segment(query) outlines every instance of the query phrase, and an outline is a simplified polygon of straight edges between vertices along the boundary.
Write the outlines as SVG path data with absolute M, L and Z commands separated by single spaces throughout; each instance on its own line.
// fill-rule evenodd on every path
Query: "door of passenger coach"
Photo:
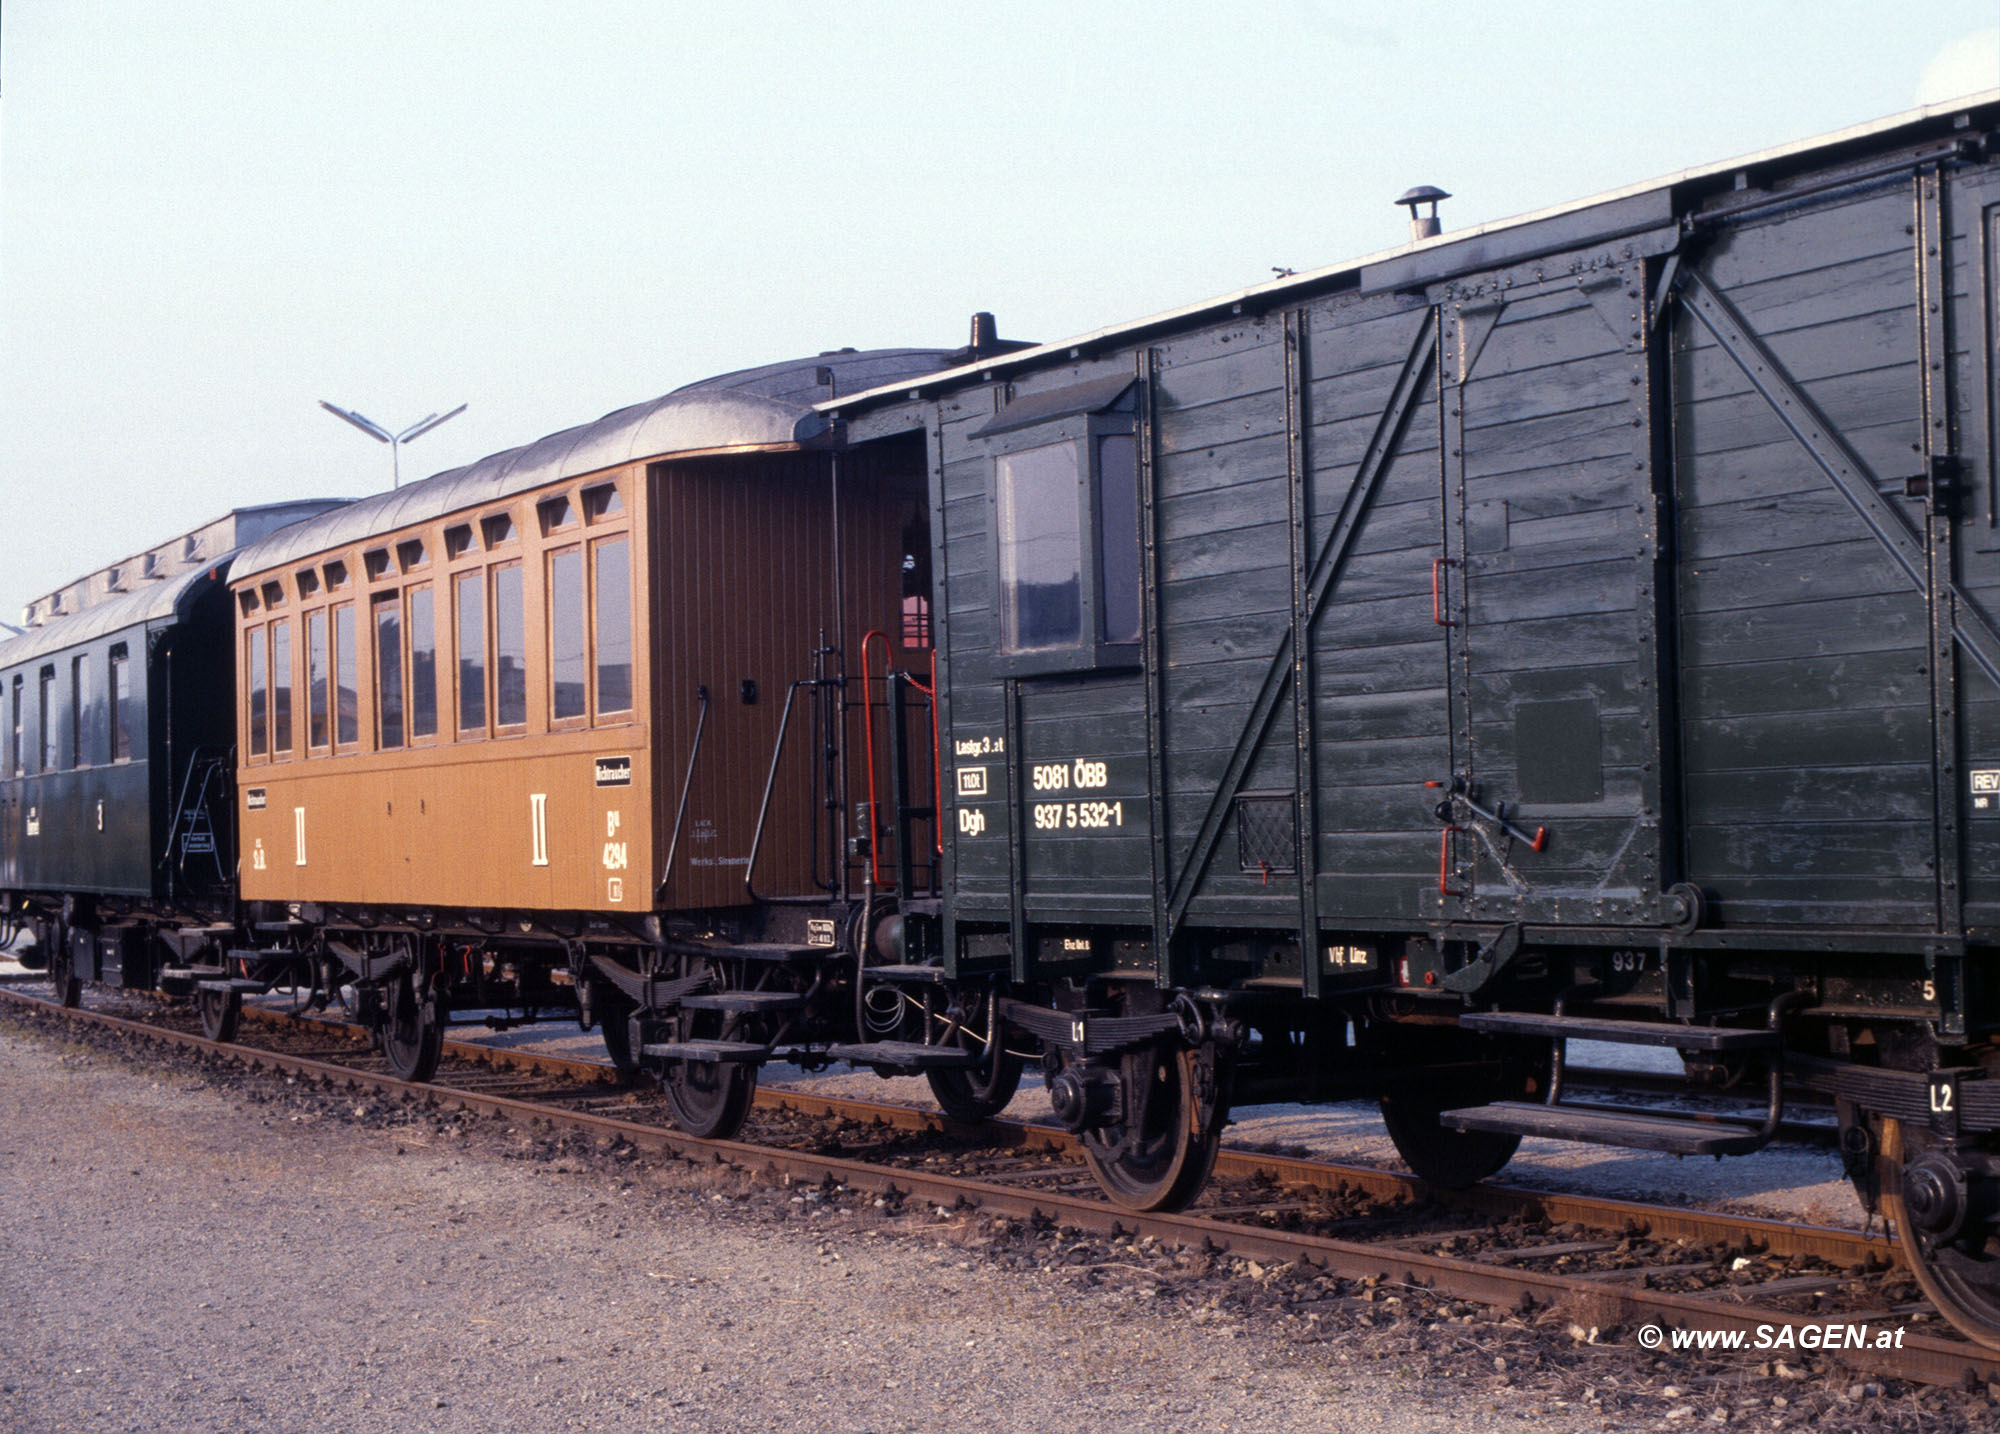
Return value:
M 969 777 L 978 764 L 960 758 L 958 782 L 990 780 L 1000 767 L 1012 783 L 1013 828 L 1010 858 L 1017 911 L 1031 945 L 1092 942 L 1097 938 L 1047 928 L 1112 923 L 1146 927 L 1152 919 L 1146 707 L 1141 648 L 1143 619 L 1138 424 L 1134 379 L 1128 373 L 1019 397 L 974 434 L 992 461 L 991 530 L 995 536 L 998 642 L 992 663 L 1004 686 L 1004 759 Z

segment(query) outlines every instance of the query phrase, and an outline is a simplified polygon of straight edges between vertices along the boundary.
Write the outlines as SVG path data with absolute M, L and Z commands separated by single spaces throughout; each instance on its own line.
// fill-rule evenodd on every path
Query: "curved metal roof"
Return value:
M 657 399 L 611 412 L 600 419 L 351 504 L 335 512 L 287 528 L 241 551 L 234 576 L 245 578 L 410 525 L 493 502 L 550 483 L 623 465 L 638 459 L 693 452 L 807 444 L 827 434 L 832 422 L 813 407 L 831 395 L 854 392 L 940 369 L 947 352 L 925 349 L 842 350 L 718 376 L 683 387 Z M 820 369 L 832 370 L 832 389 L 818 381 Z
M 174 619 L 188 596 L 212 575 L 223 576 L 233 554 L 225 554 L 195 569 L 161 581 L 151 581 L 131 592 L 101 601 L 70 615 L 54 617 L 18 636 L 0 643 L 0 668 L 7 668 L 135 626 Z

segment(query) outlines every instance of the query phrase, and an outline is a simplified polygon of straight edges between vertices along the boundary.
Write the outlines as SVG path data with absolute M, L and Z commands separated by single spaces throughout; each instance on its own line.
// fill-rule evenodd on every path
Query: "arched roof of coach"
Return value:
M 227 553 L 197 568 L 96 603 L 75 613 L 53 617 L 0 644 L 0 668 L 8 668 L 136 626 L 174 620 L 179 614 L 183 603 L 201 584 L 227 567 L 233 555 Z
M 658 399 L 616 410 L 597 420 L 355 502 L 335 512 L 292 525 L 241 551 L 233 576 L 248 577 L 416 523 L 487 504 L 567 478 L 597 472 L 641 459 L 696 452 L 801 445 L 824 436 L 831 422 L 813 408 L 830 394 L 818 378 L 821 368 L 833 371 L 833 394 L 856 391 L 939 369 L 947 356 L 942 350 L 887 349 L 864 351 L 845 350 L 718 376 L 682 387 Z

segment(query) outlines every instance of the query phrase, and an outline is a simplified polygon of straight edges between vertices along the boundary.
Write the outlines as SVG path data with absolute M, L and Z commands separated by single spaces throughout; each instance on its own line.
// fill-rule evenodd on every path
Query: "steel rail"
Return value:
M 1267 1229 L 1196 1214 L 1135 1213 L 1098 1200 L 805 1152 L 695 1137 L 661 1126 L 446 1085 L 409 1083 L 388 1075 L 244 1045 L 221 1044 L 191 1033 L 53 1003 L 1 988 L 0 998 L 63 1018 L 281 1073 L 348 1085 L 522 1122 L 565 1126 L 694 1163 L 725 1164 L 762 1177 L 837 1183 L 856 1190 L 954 1208 L 962 1204 L 1022 1220 L 1044 1220 L 1104 1235 L 1143 1235 L 1183 1247 L 1216 1249 L 1245 1259 L 1310 1265 L 1335 1276 L 1404 1285 L 1440 1296 L 1526 1311 L 1570 1299 L 1627 1318 L 1687 1329 L 1737 1330 L 1754 1339 L 1761 1329 L 1819 1330 L 1846 1320 L 1840 1315 L 1804 1315 L 1729 1302 L 1756 1289 L 1731 1289 L 1723 1299 L 1658 1291 L 1614 1281 L 1583 1279 L 1406 1249 Z M 1919 1333 L 1907 1335 L 1896 1350 L 1822 1350 L 1841 1363 L 1889 1376 L 1940 1385 L 2000 1379 L 2000 1359 L 1968 1343 Z

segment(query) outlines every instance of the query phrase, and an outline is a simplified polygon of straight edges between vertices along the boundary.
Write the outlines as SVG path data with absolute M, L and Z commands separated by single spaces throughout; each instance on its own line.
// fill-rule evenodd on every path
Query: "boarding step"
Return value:
M 866 977 L 899 984 L 943 984 L 947 979 L 946 974 L 941 967 L 930 965 L 889 965 L 866 967 L 863 972 Z
M 831 1058 L 856 1064 L 918 1071 L 971 1068 L 982 1062 L 980 1053 L 956 1047 L 928 1045 L 915 1042 L 884 1041 L 869 1043 L 832 1045 L 827 1052 Z
M 1444 1125 L 1457 1130 L 1494 1132 L 1687 1155 L 1732 1155 L 1752 1153 L 1767 1143 L 1763 1131 L 1741 1123 L 1722 1121 L 1709 1122 L 1637 1113 L 1623 1113 L 1536 1103 L 1500 1102 L 1443 1112 L 1439 1118 Z
M 796 993 L 753 991 L 727 991 L 708 994 L 685 995 L 679 998 L 678 1007 L 683 1010 L 700 1010 L 739 1014 L 785 1014 L 804 1010 L 805 996 Z
M 168 966 L 161 967 L 158 974 L 161 982 L 177 982 L 191 984 L 201 980 L 222 977 L 225 968 L 218 966 Z
M 767 1049 L 763 1044 L 714 1040 L 691 1040 L 645 1044 L 642 1048 L 644 1056 L 661 1059 L 716 1063 L 756 1063 L 766 1059 Z
M 1578 1039 L 1706 1052 L 1726 1052 L 1777 1048 L 1780 1043 L 1780 1033 L 1768 1030 L 1691 1026 L 1668 1022 L 1620 1020 L 1586 1016 L 1565 1016 L 1509 1012 L 1471 1012 L 1459 1015 L 1460 1028 L 1495 1035 Z
M 700 942 L 668 942 L 666 948 L 677 953 L 723 959 L 731 959 L 782 964 L 822 959 L 836 954 L 833 947 L 757 942 L 736 944 Z
M 203 992 L 226 994 L 232 992 L 248 995 L 266 995 L 272 988 L 271 983 L 240 978 L 212 978 L 196 981 L 196 988 Z

